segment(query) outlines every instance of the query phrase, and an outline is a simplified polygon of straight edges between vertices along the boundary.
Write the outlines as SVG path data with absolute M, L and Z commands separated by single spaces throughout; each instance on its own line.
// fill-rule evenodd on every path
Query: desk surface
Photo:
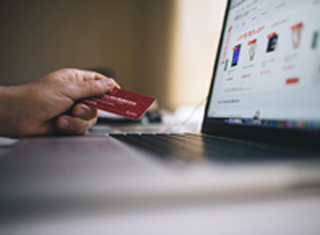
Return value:
M 171 234 L 268 234 L 276 235 L 291 234 L 320 234 L 319 220 L 320 216 L 320 188 L 310 188 L 283 193 L 237 197 L 226 200 L 211 201 L 210 199 L 194 201 L 177 201 L 154 204 L 137 205 L 133 202 L 121 207 L 113 206 L 107 207 L 99 202 L 92 202 L 89 197 L 84 207 L 70 211 L 50 209 L 41 213 L 20 215 L 7 221 L 4 214 L 0 220 L 0 234 L 22 234 L 26 235 L 47 234 Z M 1 139 L 0 158 L 2 154 L 9 154 L 17 141 L 13 140 Z M 40 197 L 39 201 L 33 202 L 34 210 L 40 209 L 47 202 Z M 93 134 L 97 139 L 99 132 L 94 132 Z M 65 143 L 64 138 L 60 138 L 61 144 Z M 26 208 L 26 211 L 32 211 L 32 208 Z M 7 213 L 14 213 L 13 210 Z
M 23 219 L 19 218 L 15 221 L 0 224 L 0 232 L 3 234 L 43 235 L 68 234 L 115 234 L 119 235 L 136 234 L 143 234 L 147 235 L 152 234 L 158 235 L 169 234 L 224 234 L 245 235 L 250 234 L 271 235 L 281 235 L 285 234 L 296 235 L 300 234 L 307 235 L 311 235 L 320 234 L 319 217 L 320 219 L 320 196 L 319 192 L 309 193 L 310 194 L 298 195 L 288 195 L 277 197 L 269 197 L 257 199 L 242 200 L 225 203 L 220 203 L 200 202 L 189 205 L 175 205 L 164 207 L 157 206 L 145 208 L 131 208 L 119 210 L 93 211 L 89 209 L 85 212 L 79 213 L 64 213 L 54 216 L 47 216 Z

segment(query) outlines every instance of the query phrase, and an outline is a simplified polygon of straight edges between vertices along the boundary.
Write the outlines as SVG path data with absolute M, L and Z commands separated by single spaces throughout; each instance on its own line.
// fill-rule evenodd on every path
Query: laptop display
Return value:
M 320 13 L 320 0 L 233 0 L 228 3 L 222 36 L 216 61 L 211 89 L 206 112 L 204 128 L 211 125 L 228 127 L 241 126 L 257 128 L 282 129 L 316 133 L 320 132 Z

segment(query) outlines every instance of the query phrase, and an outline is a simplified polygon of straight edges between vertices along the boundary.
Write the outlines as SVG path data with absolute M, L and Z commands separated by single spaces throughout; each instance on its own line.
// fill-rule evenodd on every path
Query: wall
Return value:
M 116 72 L 118 81 L 122 88 L 156 97 L 159 104 L 164 108 L 173 109 L 182 104 L 197 104 L 207 93 L 222 17 L 226 0 L 76 0 L 0 0 L 0 85 L 11 85 L 24 83 L 42 76 L 54 70 L 65 67 L 90 68 L 108 67 Z
M 168 88 L 171 82 L 168 75 L 169 73 L 169 64 L 170 37 L 170 32 L 173 20 L 173 12 L 174 0 L 141 0 L 139 3 L 139 7 L 144 13 L 141 18 L 142 32 L 141 50 L 140 79 L 138 81 L 139 92 L 148 95 L 156 97 L 159 104 L 167 108 L 170 102 L 171 97 L 168 94 Z
M 1 32 L 0 43 L 0 84 L 5 85 L 24 83 L 39 77 L 51 71 L 64 67 L 90 68 L 101 67 L 108 67 L 114 69 L 117 73 L 121 84 L 125 89 L 137 90 L 136 81 L 138 74 L 140 57 L 139 44 L 140 39 L 139 21 L 140 13 L 135 2 L 128 0 L 58 0 L 54 1 L 44 0 L 30 0 L 26 1 L 10 0 L 1 0 L 0 7 L 0 28 Z
M 172 29 L 170 34 L 171 38 L 170 43 L 170 52 L 168 56 L 168 68 L 169 72 L 168 76 L 171 82 L 167 92 L 171 99 L 167 106 L 173 108 L 181 105 L 192 104 L 194 105 L 203 104 L 207 96 L 212 75 L 214 61 L 217 51 L 217 47 L 219 39 L 226 2 L 225 0 L 176 0 L 174 6 L 174 20 L 172 23 Z

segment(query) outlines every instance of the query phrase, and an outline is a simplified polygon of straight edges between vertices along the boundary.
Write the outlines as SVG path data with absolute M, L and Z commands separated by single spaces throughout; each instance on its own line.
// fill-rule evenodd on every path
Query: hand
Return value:
M 107 78 L 98 73 L 73 69 L 62 69 L 27 84 L 15 87 L 11 87 L 6 104 L 7 121 L 5 128 L 0 125 L 1 129 L 0 135 L 12 137 L 18 137 L 34 135 L 41 135 L 57 133 L 74 134 L 84 134 L 88 128 L 96 123 L 98 111 L 83 104 L 76 102 L 81 99 L 96 96 L 100 96 L 111 91 L 115 87 L 119 87 L 113 79 Z

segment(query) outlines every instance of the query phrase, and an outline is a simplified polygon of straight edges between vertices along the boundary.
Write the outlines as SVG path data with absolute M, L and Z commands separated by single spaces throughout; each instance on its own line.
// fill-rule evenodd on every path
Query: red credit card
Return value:
M 147 110 L 152 104 L 155 100 L 155 98 L 150 97 L 128 91 L 120 89 L 115 88 L 109 93 L 101 97 L 96 97 L 82 100 L 82 102 L 88 106 L 92 107 L 106 111 L 126 117 L 132 119 L 136 120 L 140 119 Z

